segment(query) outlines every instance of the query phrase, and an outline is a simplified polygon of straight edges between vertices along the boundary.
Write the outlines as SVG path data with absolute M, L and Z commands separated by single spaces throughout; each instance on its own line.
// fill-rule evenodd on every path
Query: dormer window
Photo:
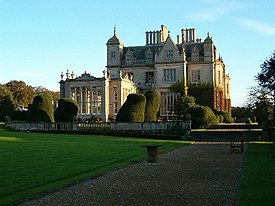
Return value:
M 153 55 L 151 54 L 147 54 L 146 57 L 146 63 L 150 63 L 153 62 Z
M 166 54 L 166 59 L 173 59 L 173 51 L 167 51 Z

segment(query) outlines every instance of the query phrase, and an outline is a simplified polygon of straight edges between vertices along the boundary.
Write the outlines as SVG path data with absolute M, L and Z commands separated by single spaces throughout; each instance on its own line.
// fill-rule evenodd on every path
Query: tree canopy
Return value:
M 35 95 L 35 93 L 32 86 L 28 85 L 23 81 L 12 80 L 4 85 L 12 92 L 16 106 L 21 106 L 26 107 L 31 103 L 33 98 Z
M 260 73 L 257 74 L 256 79 L 261 87 L 266 88 L 272 96 L 275 102 L 275 50 L 269 59 L 265 60 L 264 62 L 261 66 L 261 70 Z

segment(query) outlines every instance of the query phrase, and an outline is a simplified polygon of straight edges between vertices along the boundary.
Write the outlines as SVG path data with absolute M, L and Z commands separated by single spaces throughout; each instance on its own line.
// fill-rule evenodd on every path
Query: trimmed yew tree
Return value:
M 218 124 L 219 122 L 218 118 L 216 116 L 210 107 L 206 106 L 196 106 L 191 108 L 186 112 L 191 115 L 192 124 L 192 128 L 198 128 L 209 127 L 207 126 Z
M 157 120 L 157 114 L 159 110 L 160 106 L 160 98 L 157 92 L 155 91 L 147 91 L 145 94 L 146 100 L 145 113 L 145 117 L 144 121 L 147 122 L 156 122 Z
M 45 122 L 54 122 L 54 114 L 52 102 L 52 98 L 48 95 L 46 94 L 42 94 L 44 95 L 39 95 L 34 97 L 32 105 L 31 104 L 28 111 L 27 120 L 30 122 L 40 122 L 38 121 Z
M 54 113 L 55 122 L 73 122 L 74 117 L 77 116 L 79 110 L 79 106 L 77 102 L 71 99 L 67 98 L 63 98 L 58 100 L 58 106 Z
M 116 117 L 116 121 L 119 122 L 144 122 L 144 118 L 146 102 L 146 97 L 142 94 L 129 94 L 127 97 L 127 99 L 120 109 Z

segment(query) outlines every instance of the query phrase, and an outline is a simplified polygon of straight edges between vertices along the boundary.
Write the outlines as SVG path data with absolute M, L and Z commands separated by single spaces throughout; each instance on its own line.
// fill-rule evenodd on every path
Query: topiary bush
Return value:
M 144 121 L 147 122 L 156 122 L 157 120 L 157 116 L 160 106 L 160 98 L 157 92 L 155 91 L 148 91 L 144 94 L 146 98 L 145 115 L 145 117 Z
M 54 122 L 54 114 L 52 102 L 52 98 L 48 95 L 46 94 L 42 94 L 44 95 L 39 95 L 34 97 L 33 102 L 29 107 L 28 113 L 27 116 L 27 121 L 30 122 L 40 122 L 38 121 L 47 122 Z
M 79 106 L 77 102 L 71 99 L 67 98 L 63 98 L 58 100 L 58 106 L 54 113 L 54 118 L 56 122 L 73 122 L 75 116 L 77 116 L 79 110 Z
M 127 99 L 120 109 L 116 117 L 116 121 L 119 122 L 144 122 L 144 118 L 146 102 L 146 97 L 142 94 L 129 94 L 127 97 Z
M 11 120 L 23 121 L 27 121 L 28 113 L 28 111 L 14 111 L 11 115 Z
M 223 116 L 223 122 L 226 123 L 230 123 L 234 122 L 234 120 L 231 116 L 231 113 L 223 111 L 218 110 L 214 110 L 214 111 L 216 115 L 220 115 Z
M 212 125 L 218 124 L 219 122 L 218 118 L 216 116 L 210 107 L 206 106 L 196 106 L 191 108 L 186 112 L 191 115 L 192 121 L 192 128 L 201 128 L 208 127 Z

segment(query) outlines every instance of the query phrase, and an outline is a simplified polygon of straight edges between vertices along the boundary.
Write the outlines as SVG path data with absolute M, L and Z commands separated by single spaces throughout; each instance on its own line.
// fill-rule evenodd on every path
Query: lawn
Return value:
M 254 143 L 248 145 L 248 151 L 247 151 L 240 183 L 240 191 L 238 201 L 238 205 L 242 206 L 245 205 L 253 206 L 264 205 L 275 205 L 275 161 L 272 157 L 272 143 Z
M 1 124 L 0 129 L 0 205 L 7 205 L 46 191 L 66 185 L 75 181 L 98 175 L 110 170 L 121 167 L 139 161 L 146 159 L 146 149 L 139 147 L 146 143 L 158 143 L 163 145 L 160 149 L 160 154 L 188 144 L 186 142 L 178 141 L 164 141 L 130 138 L 125 138 L 105 136 L 72 135 L 60 134 L 47 134 L 6 131 Z

